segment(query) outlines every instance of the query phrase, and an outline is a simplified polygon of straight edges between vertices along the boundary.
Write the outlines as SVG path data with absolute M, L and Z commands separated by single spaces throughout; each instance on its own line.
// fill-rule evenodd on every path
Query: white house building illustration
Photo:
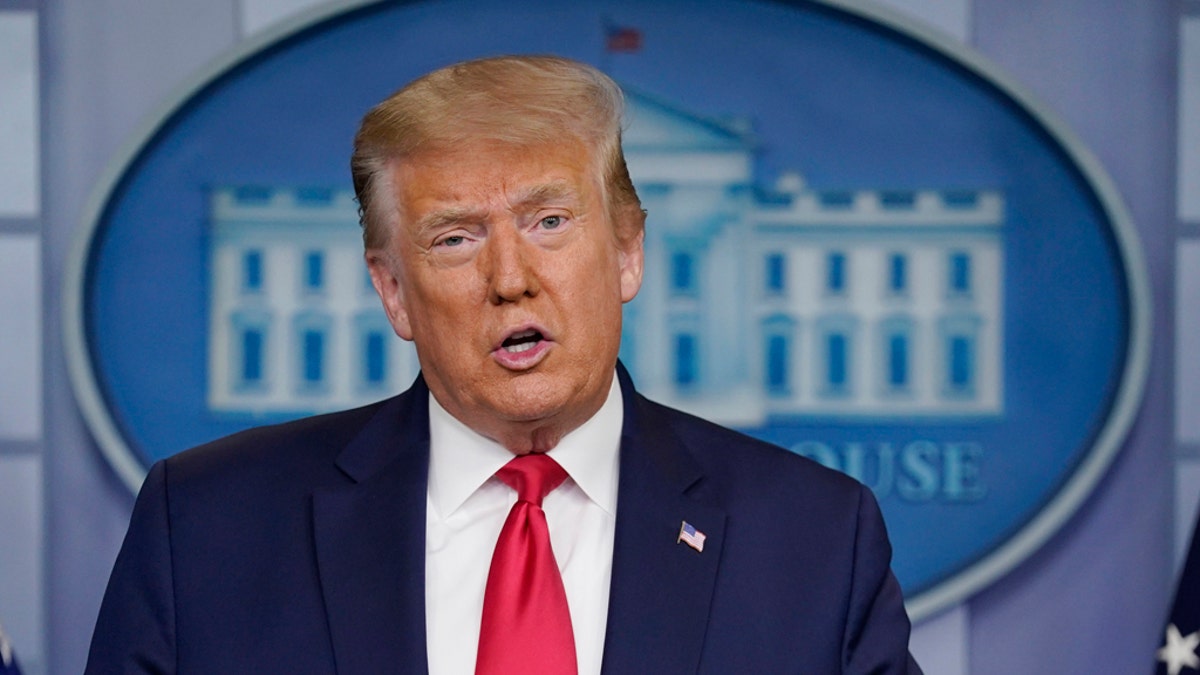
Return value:
M 640 294 L 624 313 L 622 358 L 641 390 L 652 398 L 734 426 L 759 426 L 773 419 L 801 416 L 872 418 L 994 416 L 1003 413 L 1003 196 L 988 190 L 813 190 L 797 173 L 786 174 L 769 187 L 758 184 L 753 173 L 754 140 L 745 124 L 709 121 L 637 93 L 628 95 L 630 124 L 623 138 L 630 169 L 647 211 L 646 274 Z M 212 195 L 209 362 L 209 408 L 220 413 L 313 412 L 369 402 L 400 390 L 417 374 L 415 351 L 393 335 L 365 274 L 353 194 L 337 190 L 241 187 L 216 189 Z
M 355 202 L 351 192 L 327 190 L 280 190 L 243 187 L 217 190 L 211 195 L 208 402 L 212 411 L 241 413 L 304 412 L 342 408 L 385 397 L 408 385 L 417 372 L 415 351 L 395 337 L 365 270 Z

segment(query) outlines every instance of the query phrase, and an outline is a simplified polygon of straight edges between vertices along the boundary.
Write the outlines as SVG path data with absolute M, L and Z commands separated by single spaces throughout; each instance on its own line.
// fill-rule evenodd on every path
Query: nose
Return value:
M 540 286 L 535 269 L 530 260 L 529 244 L 514 227 L 497 227 L 490 235 L 486 247 L 487 262 L 489 275 L 489 299 L 494 305 L 517 301 L 524 297 L 533 297 L 539 292 Z

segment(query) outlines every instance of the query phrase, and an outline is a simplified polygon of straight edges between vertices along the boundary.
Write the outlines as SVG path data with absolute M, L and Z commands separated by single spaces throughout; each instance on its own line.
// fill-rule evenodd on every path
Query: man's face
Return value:
M 527 147 L 482 143 L 454 152 L 426 152 L 395 164 L 392 176 L 398 219 L 386 249 L 366 252 L 372 276 L 397 335 L 415 342 L 424 377 L 437 400 L 460 421 L 518 452 L 549 449 L 511 440 L 515 432 L 548 429 L 549 444 L 593 415 L 607 396 L 619 347 L 622 304 L 636 296 L 642 278 L 642 240 L 640 228 L 620 244 L 605 201 L 597 161 L 582 143 L 567 142 Z

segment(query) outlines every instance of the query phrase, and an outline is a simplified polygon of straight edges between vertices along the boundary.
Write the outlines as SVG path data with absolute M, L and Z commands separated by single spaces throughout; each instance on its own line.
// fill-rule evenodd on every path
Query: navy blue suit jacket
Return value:
M 155 464 L 141 490 L 102 605 L 89 656 L 87 673 L 426 673 L 424 545 L 428 453 L 428 391 L 421 379 L 405 394 L 372 406 L 243 432 Z M 612 580 L 603 667 L 605 674 L 744 673 L 920 673 L 907 651 L 909 628 L 898 583 L 890 572 L 890 549 L 880 512 L 870 492 L 853 480 L 785 451 L 637 396 L 624 370 L 618 368 L 625 401 Z M 701 553 L 676 541 L 684 519 L 708 536 Z

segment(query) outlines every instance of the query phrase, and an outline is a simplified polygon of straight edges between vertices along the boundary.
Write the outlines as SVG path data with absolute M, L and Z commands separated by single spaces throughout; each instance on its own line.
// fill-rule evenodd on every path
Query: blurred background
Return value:
M 1096 159 L 1127 209 L 1138 238 L 1152 318 L 1144 394 L 1112 462 L 1058 530 L 1001 576 L 919 618 L 912 647 L 928 674 L 1150 673 L 1200 496 L 1200 351 L 1188 348 L 1200 337 L 1200 1 L 889 0 L 849 7 L 890 19 L 984 62 L 1052 119 L 1060 120 Z M 250 54 L 283 33 L 339 6 L 312 0 L 184 0 L 155 4 L 124 0 L 6 0 L 0 3 L 0 621 L 26 674 L 81 672 L 95 615 L 134 500 L 127 480 L 106 457 L 70 382 L 64 324 L 71 294 L 68 273 L 110 185 L 171 103 L 183 102 L 239 53 Z M 671 23 L 661 16 L 640 23 L 629 8 L 597 57 L 619 80 L 629 58 L 656 37 L 650 26 Z M 458 2 L 411 3 L 434 20 L 463 16 L 464 30 L 481 31 Z M 167 241 L 155 271 L 169 279 L 174 254 Z M 781 161 L 771 179 L 809 167 Z M 1040 429 L 1031 428 L 1025 444 L 1038 446 Z M 190 339 L 163 328 L 163 341 Z M 379 83 L 384 94 L 408 78 Z M 547 35 L 541 48 L 554 51 L 556 35 Z M 875 182 L 840 187 L 895 188 Z M 707 2 L 702 7 L 762 4 Z M 374 99 L 347 105 L 360 112 Z M 877 115 L 890 114 L 883 100 Z

